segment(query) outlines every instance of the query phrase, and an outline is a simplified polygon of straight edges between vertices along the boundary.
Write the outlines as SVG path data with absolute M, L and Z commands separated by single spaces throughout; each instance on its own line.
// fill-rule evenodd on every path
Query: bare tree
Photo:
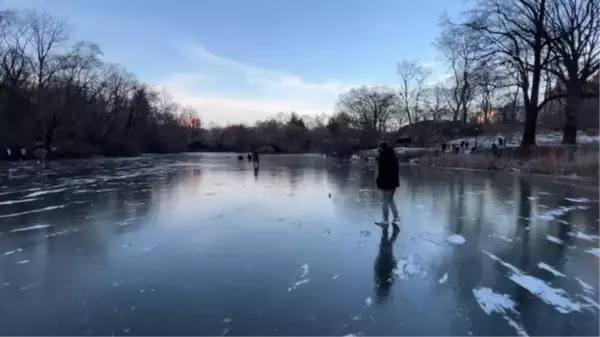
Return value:
M 447 109 L 445 102 L 445 94 L 447 89 L 441 84 L 438 83 L 431 87 L 425 89 L 424 94 L 424 103 L 426 109 L 431 117 L 432 121 L 438 122 L 444 117 Z
M 540 102 L 540 90 L 543 68 L 549 61 L 548 39 L 546 37 L 546 30 L 548 11 L 548 0 L 479 0 L 475 9 L 471 11 L 465 26 L 480 36 L 478 42 L 489 55 L 495 54 L 497 63 L 504 65 L 515 78 L 516 83 L 520 87 L 525 108 L 525 122 L 521 146 L 526 147 L 535 144 L 536 129 L 539 110 L 545 102 Z
M 483 117 L 483 122 L 486 124 L 490 123 L 493 113 L 496 113 L 496 96 L 499 90 L 508 86 L 505 75 L 499 67 L 493 65 L 485 59 L 478 61 L 474 75 L 474 82 L 475 92 L 480 101 L 480 110 Z
M 381 86 L 362 86 L 360 87 L 351 89 L 346 93 L 340 95 L 337 104 L 340 111 L 348 115 L 354 126 L 362 131 L 363 135 L 363 141 L 369 146 L 373 146 L 379 136 L 387 129 L 387 123 L 392 115 L 397 113 L 398 101 L 398 97 L 396 93 L 392 88 Z
M 475 90 L 474 78 L 475 68 L 481 51 L 476 38 L 467 29 L 445 22 L 443 25 L 444 29 L 441 35 L 436 42 L 437 47 L 445 57 L 451 69 L 452 73 L 451 80 L 452 84 L 447 96 L 447 102 L 452 112 L 452 120 L 457 121 L 460 115 L 462 123 L 466 125 L 467 121 L 469 107 L 473 99 Z
M 399 92 L 400 106 L 402 111 L 405 115 L 409 124 L 411 124 L 419 120 L 418 112 L 421 111 L 420 104 L 421 102 L 422 104 L 424 84 L 430 73 L 416 62 L 413 62 L 404 60 L 397 64 L 397 72 L 400 77 L 401 85 Z
M 576 144 L 577 124 L 577 116 L 583 97 L 590 94 L 585 92 L 585 86 L 590 81 L 591 77 L 599 68 L 599 51 L 598 46 L 600 38 L 600 0 L 549 0 L 549 9 L 546 23 L 552 56 L 552 62 L 545 68 L 559 79 L 559 85 L 566 94 L 565 122 L 563 132 L 563 143 L 570 144 Z

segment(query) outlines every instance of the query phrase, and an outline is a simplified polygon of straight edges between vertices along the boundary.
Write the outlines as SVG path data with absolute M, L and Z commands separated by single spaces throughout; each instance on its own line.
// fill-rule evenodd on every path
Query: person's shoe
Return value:
M 395 217 L 392 221 L 392 224 L 398 224 L 400 222 L 400 218 L 399 217 Z
M 386 220 L 382 220 L 380 221 L 376 221 L 375 224 L 383 228 L 387 228 L 389 226 L 389 222 Z

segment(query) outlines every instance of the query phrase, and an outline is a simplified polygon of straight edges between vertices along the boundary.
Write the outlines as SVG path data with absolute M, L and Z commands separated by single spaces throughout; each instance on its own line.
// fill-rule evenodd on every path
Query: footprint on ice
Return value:
M 466 241 L 466 239 L 461 235 L 458 234 L 454 234 L 447 237 L 446 236 L 446 241 L 451 244 L 458 245 L 463 245 Z

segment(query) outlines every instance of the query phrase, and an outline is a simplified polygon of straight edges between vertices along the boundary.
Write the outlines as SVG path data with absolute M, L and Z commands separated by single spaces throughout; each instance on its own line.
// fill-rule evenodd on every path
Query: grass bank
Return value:
M 600 152 L 596 149 L 584 147 L 580 148 L 550 147 L 552 148 L 537 148 L 526 157 L 511 152 L 505 153 L 499 158 L 495 156 L 490 152 L 485 152 L 466 154 L 455 154 L 451 153 L 437 154 L 428 153 L 418 158 L 417 163 L 422 166 L 429 167 L 440 167 L 485 170 L 505 170 L 536 174 L 563 176 L 578 176 L 598 180 L 600 165 Z

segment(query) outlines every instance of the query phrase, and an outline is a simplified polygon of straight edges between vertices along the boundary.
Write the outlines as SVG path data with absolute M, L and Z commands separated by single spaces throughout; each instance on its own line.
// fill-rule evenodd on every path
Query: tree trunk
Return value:
M 563 135 L 562 144 L 568 144 L 575 145 L 577 142 L 576 135 L 577 137 L 577 113 L 579 109 L 579 104 L 581 100 L 581 91 L 579 85 L 575 83 L 569 85 L 569 93 L 565 110 L 565 123 L 563 131 Z
M 537 119 L 538 111 L 537 103 L 535 104 L 530 103 L 526 105 L 525 118 L 525 122 L 523 135 L 521 143 L 521 147 L 525 148 L 536 144 L 535 140 L 536 136 Z

